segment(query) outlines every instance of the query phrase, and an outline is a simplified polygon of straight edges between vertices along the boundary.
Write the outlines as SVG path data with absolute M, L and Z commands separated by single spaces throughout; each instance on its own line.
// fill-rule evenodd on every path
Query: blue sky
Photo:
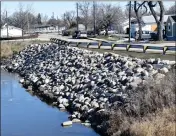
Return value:
M 47 14 L 49 18 L 51 17 L 53 12 L 54 12 L 55 19 L 58 15 L 59 19 L 61 16 L 65 11 L 76 10 L 76 7 L 75 2 L 77 1 L 24 1 L 20 3 L 23 3 L 25 6 L 30 5 L 31 5 L 33 10 L 36 15 L 39 13 L 42 13 L 43 15 Z M 1 5 L 1 9 L 2 11 L 7 10 L 8 14 L 9 15 L 13 13 L 14 11 L 18 9 L 19 1 L 3 1 Z M 103 1 L 100 3 L 111 3 L 113 5 L 119 5 L 123 8 L 125 8 L 128 1 Z M 166 7 L 167 8 L 175 3 L 173 2 L 175 1 L 171 1 L 167 2 L 164 2 L 164 3 Z

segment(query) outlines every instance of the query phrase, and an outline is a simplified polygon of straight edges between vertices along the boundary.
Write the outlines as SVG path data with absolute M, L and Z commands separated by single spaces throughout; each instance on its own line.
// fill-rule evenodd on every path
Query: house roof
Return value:
M 156 23 L 155 19 L 154 19 L 153 15 L 149 15 L 151 16 L 143 16 L 142 18 L 143 22 L 147 24 L 150 23 Z M 167 22 L 167 20 L 170 15 L 164 15 L 164 17 L 163 22 Z M 159 16 L 158 17 L 159 19 Z
M 123 23 L 122 25 L 125 26 L 129 24 L 129 19 L 126 19 Z M 135 19 L 135 18 L 131 17 L 131 22 L 137 19 Z
M 176 21 L 176 16 L 171 16 L 171 18 L 172 18 L 175 23 Z
M 8 29 L 14 29 L 23 30 L 20 28 L 18 28 L 14 26 L 8 25 Z M 4 27 L 3 25 L 1 29 L 3 29 L 7 28 L 7 26 L 6 28 L 7 24 L 4 24 Z
M 35 28 L 44 28 L 52 26 L 55 27 L 54 25 L 34 25 Z
M 155 24 L 156 22 L 153 16 L 154 15 L 149 15 L 151 16 L 143 16 L 142 19 L 143 23 L 148 24 Z M 167 22 L 168 17 L 173 15 L 164 15 L 164 17 L 163 22 Z M 129 20 L 128 18 L 125 22 L 124 20 L 123 26 L 125 26 L 129 24 Z M 131 21 L 135 21 L 135 17 L 134 19 L 132 16 Z M 158 17 L 159 19 L 159 16 Z

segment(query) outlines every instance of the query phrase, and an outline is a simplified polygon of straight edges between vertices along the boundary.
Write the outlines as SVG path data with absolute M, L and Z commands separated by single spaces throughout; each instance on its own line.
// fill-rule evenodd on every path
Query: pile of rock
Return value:
M 52 100 L 52 104 L 62 109 L 69 109 L 72 114 L 70 118 L 73 122 L 81 120 L 86 121 L 86 125 L 97 121 L 93 120 L 93 116 L 97 113 L 105 112 L 106 108 L 110 108 L 115 105 L 119 104 L 123 104 L 127 102 L 126 100 L 128 97 L 130 90 L 135 89 L 138 85 L 143 83 L 149 78 L 157 77 L 158 79 L 163 77 L 165 73 L 167 73 L 171 67 L 171 64 L 176 63 L 169 61 L 162 61 L 159 59 L 147 59 L 147 60 L 135 58 L 126 57 L 115 54 L 106 53 L 102 54 L 74 47 L 63 46 L 59 46 L 55 44 L 48 43 L 46 44 L 36 44 L 28 46 L 17 55 L 14 56 L 5 63 L 5 68 L 12 72 L 16 72 L 20 74 L 22 78 L 20 81 L 24 86 L 30 90 L 32 90 L 44 97 Z M 70 122 L 66 122 L 66 125 L 73 124 Z

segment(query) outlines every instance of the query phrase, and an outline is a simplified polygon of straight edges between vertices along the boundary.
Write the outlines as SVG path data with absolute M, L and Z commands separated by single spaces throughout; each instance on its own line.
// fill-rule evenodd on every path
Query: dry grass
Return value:
M 145 84 L 137 88 L 136 90 L 129 92 L 130 96 L 129 103 L 125 105 L 119 107 L 115 107 L 115 108 L 111 113 L 109 122 L 110 126 L 108 130 L 109 135 L 118 136 L 174 136 L 176 132 L 175 129 L 175 120 L 176 122 L 175 113 L 175 109 L 176 111 L 175 105 L 176 103 L 175 98 L 176 90 L 175 69 L 174 69 L 163 78 L 160 82 L 156 82 L 153 80 L 148 81 L 147 84 Z
M 33 40 L 30 40 L 26 41 L 2 41 L 1 44 L 1 58 L 6 58 L 12 56 L 12 55 L 17 53 L 23 49 L 27 46 L 31 44 L 46 42 L 47 41 Z
M 148 117 L 141 120 L 143 121 L 137 121 L 132 124 L 129 131 L 130 131 L 130 133 L 136 136 L 175 136 L 176 131 L 175 130 L 176 125 L 175 122 L 175 112 L 176 108 L 174 107 L 170 107 L 172 108 L 166 108 L 159 112 L 154 116 Z

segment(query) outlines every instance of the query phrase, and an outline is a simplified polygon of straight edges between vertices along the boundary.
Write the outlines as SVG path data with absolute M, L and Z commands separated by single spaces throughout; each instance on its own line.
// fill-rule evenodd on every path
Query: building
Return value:
M 169 16 L 166 23 L 166 36 L 167 40 L 172 41 L 176 41 L 176 15 L 174 16 Z
M 11 37 L 22 37 L 22 29 L 20 28 L 15 27 L 10 25 L 6 26 L 8 25 L 6 23 L 3 27 L 2 25 L 1 32 L 1 37 L 8 37 L 6 36 Z
M 42 33 L 47 33 L 58 32 L 58 26 L 50 25 L 35 25 L 34 28 L 34 30 L 32 31 Z
M 145 31 L 149 31 L 156 32 L 157 30 L 157 25 L 155 20 L 153 16 L 154 15 L 149 15 L 151 16 L 143 16 L 142 19 L 142 30 Z M 138 31 L 139 29 L 137 20 L 135 18 L 131 18 L 131 24 L 132 32 L 134 31 Z M 123 27 L 123 31 L 126 33 L 130 32 L 129 31 L 129 21 L 128 19 L 122 24 Z M 164 24 L 166 24 L 167 20 L 170 15 L 164 15 L 164 20 L 163 18 Z M 165 25 L 163 29 L 164 31 L 165 29 Z

